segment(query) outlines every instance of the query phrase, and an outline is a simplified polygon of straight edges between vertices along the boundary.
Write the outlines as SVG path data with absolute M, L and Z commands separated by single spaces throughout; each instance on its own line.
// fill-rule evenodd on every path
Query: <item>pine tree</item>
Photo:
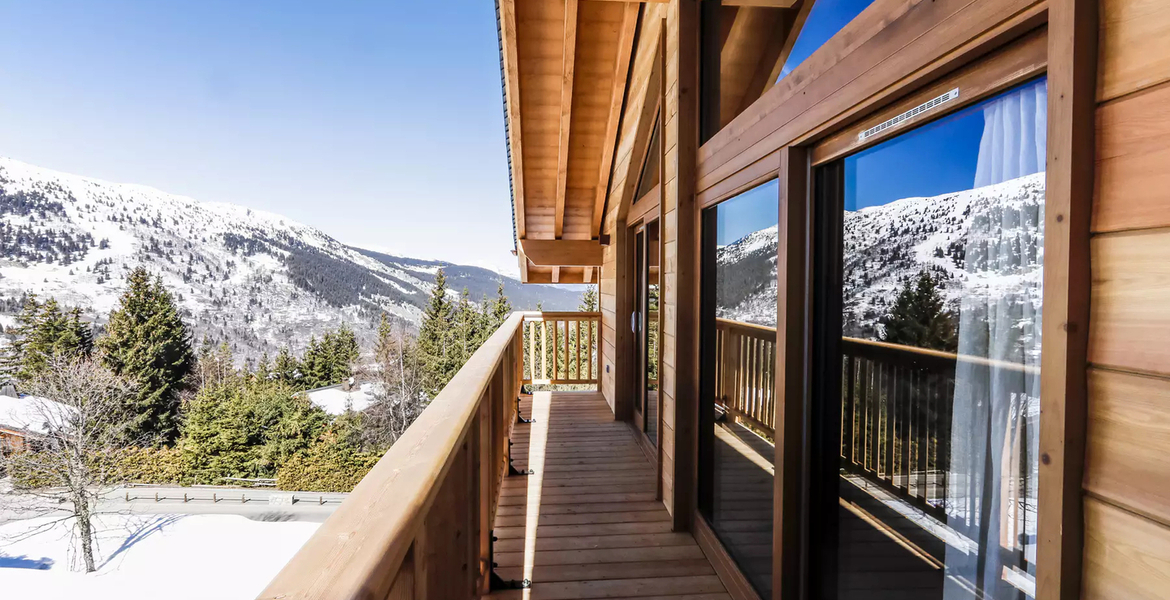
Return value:
M 270 379 L 272 375 L 272 367 L 270 358 L 268 353 L 266 350 L 259 361 L 253 374 L 253 378 L 258 381 L 266 381 Z
M 883 319 L 884 330 L 881 340 L 890 343 L 953 352 L 957 350 L 957 341 L 954 315 L 947 310 L 939 288 L 939 282 L 926 271 L 922 271 L 915 280 L 905 282 L 888 316 Z
M 496 297 L 488 302 L 485 298 L 485 330 L 482 337 L 481 343 L 489 337 L 505 322 L 513 310 L 509 299 L 505 294 L 502 280 L 498 285 Z
M 4 356 L 2 368 L 12 378 L 27 382 L 43 372 L 52 358 L 60 356 L 70 358 L 87 358 L 93 351 L 92 327 L 82 320 L 80 309 L 74 308 L 64 313 L 55 299 L 50 299 L 43 303 L 38 302 L 35 296 L 29 295 L 17 320 L 17 326 L 11 330 L 15 340 Z
M 584 312 L 593 312 L 597 311 L 598 301 L 597 291 L 595 286 L 590 285 L 583 293 L 581 299 L 578 310 Z
M 451 302 L 447 297 L 447 285 L 444 271 L 440 269 L 436 272 L 435 285 L 425 311 L 418 338 L 418 350 L 424 373 L 424 390 L 432 398 L 441 390 L 455 373 L 452 343 L 453 337 L 452 330 L 454 311 Z
M 300 366 L 299 362 L 288 347 L 282 347 L 279 351 L 273 365 L 273 373 L 274 379 L 285 384 L 295 388 L 300 387 Z
M 193 370 L 195 359 L 189 333 L 169 292 L 164 288 L 160 278 L 152 281 L 147 271 L 140 266 L 128 275 L 128 287 L 119 300 L 119 305 L 110 315 L 106 336 L 99 339 L 97 345 L 102 351 L 102 361 L 116 374 L 130 378 L 138 385 L 138 392 L 132 409 L 136 415 L 130 434 L 134 440 L 150 439 L 156 443 L 171 444 L 178 434 L 179 392 L 187 375 Z

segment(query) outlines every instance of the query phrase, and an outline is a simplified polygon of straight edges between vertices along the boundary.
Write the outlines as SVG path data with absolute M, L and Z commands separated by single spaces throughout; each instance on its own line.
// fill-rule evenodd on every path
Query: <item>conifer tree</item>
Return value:
M 280 382 L 293 387 L 299 387 L 300 371 L 300 366 L 298 361 L 287 346 L 281 347 L 274 362 L 273 369 L 273 373 L 274 379 Z
M 950 352 L 957 351 L 957 341 L 954 316 L 947 310 L 939 288 L 939 282 L 926 271 L 922 271 L 915 280 L 905 282 L 888 316 L 883 319 L 884 331 L 880 338 L 885 342 Z
M 31 294 L 26 300 L 21 313 L 17 318 L 17 326 L 10 331 L 16 338 L 5 356 L 3 368 L 14 378 L 27 382 L 43 372 L 53 357 L 77 358 L 87 358 L 93 351 L 92 327 L 81 319 L 80 309 L 74 308 L 64 313 L 55 299 L 50 299 L 43 303 L 38 302 Z
M 440 269 L 436 272 L 435 285 L 424 313 L 418 339 L 418 350 L 424 373 L 424 390 L 432 398 L 441 390 L 455 373 L 452 343 L 453 337 L 452 330 L 454 309 L 451 302 L 447 297 L 447 285 L 444 271 Z
M 254 379 L 258 381 L 266 381 L 270 379 L 272 375 L 272 369 L 271 360 L 267 351 L 265 351 L 256 366 L 255 372 L 253 374 Z
M 486 333 L 485 331 L 484 340 L 492 334 L 508 317 L 512 311 L 512 307 L 509 299 L 504 292 L 504 284 L 501 280 L 498 285 L 496 298 L 486 303 L 485 311 L 487 318 Z
M 178 434 L 179 393 L 185 378 L 193 370 L 195 359 L 189 333 L 169 292 L 164 288 L 160 278 L 152 281 L 147 271 L 140 267 L 131 272 L 127 279 L 128 287 L 119 300 L 119 305 L 110 315 L 106 336 L 98 340 L 103 362 L 114 372 L 135 382 L 138 391 L 132 409 L 136 415 L 130 432 L 131 439 L 154 439 L 156 443 L 171 444 Z
M 597 291 L 595 286 L 590 285 L 583 293 L 581 299 L 578 310 L 584 312 L 594 312 L 598 310 L 598 300 Z

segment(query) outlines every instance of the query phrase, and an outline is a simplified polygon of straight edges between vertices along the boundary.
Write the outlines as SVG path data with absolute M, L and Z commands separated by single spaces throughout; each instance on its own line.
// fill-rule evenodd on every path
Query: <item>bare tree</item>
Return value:
M 388 448 L 404 433 L 426 406 L 428 400 L 424 390 L 423 377 L 423 366 L 416 351 L 413 337 L 403 323 L 393 324 L 383 315 L 374 351 L 374 361 L 365 374 L 373 382 L 375 401 L 364 411 L 363 442 L 365 446 L 380 449 Z
M 41 433 L 30 440 L 27 448 L 0 458 L 0 465 L 13 476 L 19 493 L 50 500 L 54 510 L 64 509 L 66 513 L 61 520 L 72 518 L 87 573 L 96 570 L 93 544 L 94 534 L 93 519 L 99 500 L 118 482 L 116 465 L 110 458 L 124 445 L 126 432 L 132 422 L 128 407 L 134 393 L 133 385 L 91 359 L 59 357 L 52 358 L 43 373 L 28 384 L 28 418 Z

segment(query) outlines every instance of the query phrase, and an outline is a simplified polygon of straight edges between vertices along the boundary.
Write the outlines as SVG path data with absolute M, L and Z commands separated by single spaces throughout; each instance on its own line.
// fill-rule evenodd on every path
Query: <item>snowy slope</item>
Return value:
M 311 522 L 262 522 L 235 515 L 153 515 L 107 514 L 96 517 L 97 572 L 84 574 L 73 529 L 73 521 L 50 517 L 0 524 L 0 588 L 6 598 L 119 600 L 188 599 L 254 599 L 320 526 Z
M 904 282 L 926 269 L 939 277 L 950 308 L 957 309 L 961 296 L 977 292 L 995 294 L 997 289 L 1019 289 L 1022 280 L 1038 284 L 1042 275 L 1040 268 L 1016 268 L 1017 258 L 1023 252 L 1032 257 L 1026 264 L 1038 264 L 1042 254 L 1042 236 L 1038 226 L 1043 222 L 1044 172 L 994 185 L 931 197 L 908 198 L 856 211 L 846 211 L 844 218 L 844 299 L 846 314 L 846 336 L 875 337 L 879 319 L 886 315 Z M 773 326 L 776 318 L 776 271 L 777 229 L 774 225 L 718 249 L 720 317 Z
M 439 266 L 459 272 L 451 288 L 469 287 L 474 300 L 494 291 L 502 276 L 484 269 L 384 255 L 349 247 L 315 228 L 276 215 L 229 204 L 205 203 L 143 186 L 111 183 L 57 172 L 0 157 L 0 297 L 10 315 L 21 294 L 31 292 L 82 308 L 90 318 L 103 322 L 123 289 L 125 274 L 141 264 L 160 277 L 177 298 L 197 339 L 230 340 L 239 357 L 256 357 L 286 344 L 301 348 L 311 336 L 346 322 L 364 338 L 383 311 L 417 324 Z M 549 309 L 574 308 L 579 291 L 529 285 Z M 512 279 L 505 283 L 513 292 L 519 285 Z M 516 302 L 516 308 L 529 308 L 528 303 Z

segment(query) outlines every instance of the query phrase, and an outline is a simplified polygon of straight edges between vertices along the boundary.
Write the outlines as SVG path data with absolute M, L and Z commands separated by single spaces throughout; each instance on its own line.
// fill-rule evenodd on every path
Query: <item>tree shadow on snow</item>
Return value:
M 55 561 L 49 557 L 31 558 L 26 555 L 16 556 L 11 556 L 0 554 L 0 568 L 11 568 L 41 570 L 49 570 Z
M 128 529 L 135 525 L 117 549 L 98 565 L 98 570 L 102 569 L 120 555 L 148 537 L 152 534 L 160 531 L 182 519 L 186 515 L 168 515 L 151 518 L 136 524 L 127 523 Z

